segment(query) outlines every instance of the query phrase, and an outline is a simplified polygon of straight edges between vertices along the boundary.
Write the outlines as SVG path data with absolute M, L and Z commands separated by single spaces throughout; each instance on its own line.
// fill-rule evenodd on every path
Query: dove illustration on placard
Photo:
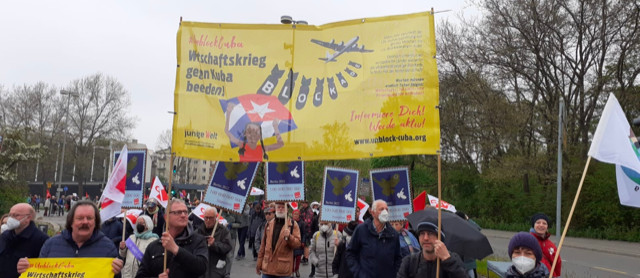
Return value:
M 332 193 L 336 196 L 343 194 L 344 190 L 344 188 L 348 185 L 349 185 L 351 177 L 349 175 L 345 175 L 342 179 L 334 178 L 327 174 L 327 178 L 333 187 Z
M 351 197 L 352 191 L 353 190 L 349 191 L 349 193 L 345 195 L 345 199 L 349 201 L 349 202 L 353 202 L 353 198 Z
M 298 178 L 301 176 L 298 173 L 297 168 L 298 170 L 298 166 L 294 166 L 296 167 L 291 171 L 290 172 L 290 173 L 292 177 Z
M 248 178 L 243 178 L 245 179 L 239 180 L 237 182 L 237 186 L 241 188 L 243 190 L 247 189 L 246 188 L 245 183 L 247 179 Z
M 131 180 L 132 182 L 136 184 L 140 184 L 139 177 L 139 173 L 140 175 L 139 171 Z
M 402 188 L 400 192 L 397 193 L 397 197 L 404 200 L 407 199 L 406 195 L 404 193 L 404 188 Z

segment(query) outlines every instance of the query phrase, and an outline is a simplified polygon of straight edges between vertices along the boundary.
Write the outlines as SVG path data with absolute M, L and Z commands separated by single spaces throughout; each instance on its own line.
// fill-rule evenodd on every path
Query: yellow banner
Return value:
M 345 159 L 412 154 L 435 154 L 440 145 L 438 80 L 435 53 L 435 36 L 433 15 L 427 12 L 407 15 L 361 19 L 328 24 L 322 26 L 222 24 L 182 22 L 177 35 L 177 62 L 172 147 L 178 156 L 221 161 L 279 161 Z
M 37 258 L 35 259 L 29 258 L 29 263 L 30 265 L 26 272 L 22 273 L 20 278 L 89 278 L 113 277 L 112 264 L 114 258 Z

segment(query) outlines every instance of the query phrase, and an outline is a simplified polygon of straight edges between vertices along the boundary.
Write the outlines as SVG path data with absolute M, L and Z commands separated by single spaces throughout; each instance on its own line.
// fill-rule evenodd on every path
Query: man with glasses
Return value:
M 253 245 L 256 253 L 257 254 L 260 250 L 261 241 L 264 234 L 264 228 L 266 224 L 267 223 L 276 216 L 273 214 L 275 213 L 275 209 L 271 207 L 267 206 L 264 210 L 265 220 L 258 228 L 256 232 L 255 240 Z
M 232 249 L 230 233 L 221 223 L 216 228 L 216 223 L 218 216 L 217 209 L 214 207 L 208 207 L 204 213 L 204 225 L 200 227 L 197 231 L 200 235 L 202 235 L 207 239 L 207 243 L 209 255 L 209 261 L 206 273 L 202 278 L 221 278 L 225 276 L 225 260 L 227 255 Z M 215 233 L 213 231 L 215 227 Z
M 52 258 L 89 257 L 114 258 L 112 265 L 112 273 L 119 274 L 123 266 L 123 261 L 117 258 L 118 252 L 112 241 L 107 238 L 100 230 L 100 224 L 101 224 L 99 211 L 96 205 L 90 201 L 83 200 L 78 202 L 72 207 L 67 216 L 65 228 L 60 235 L 56 235 L 45 242 L 40 252 L 39 258 Z M 19 273 L 23 273 L 28 269 L 29 265 L 28 259 L 23 258 L 19 260 L 17 267 Z
M 0 237 L 0 277 L 19 277 L 17 270 L 17 264 L 20 258 L 37 258 L 44 243 L 49 237 L 38 229 L 35 225 L 33 221 L 35 217 L 36 213 L 33 207 L 26 203 L 20 203 L 13 206 L 10 210 L 9 217 L 7 223 L 7 230 Z
M 174 198 L 168 203 L 169 213 L 167 224 L 167 231 L 162 234 L 161 238 L 149 244 L 145 252 L 137 273 L 136 277 L 152 277 L 167 278 L 171 272 L 171 278 L 178 277 L 199 277 L 206 273 L 209 255 L 207 247 L 207 240 L 201 235 L 195 232 L 188 220 L 188 216 L 189 212 L 185 203 L 183 200 Z M 163 272 L 165 253 L 166 254 L 167 270 Z

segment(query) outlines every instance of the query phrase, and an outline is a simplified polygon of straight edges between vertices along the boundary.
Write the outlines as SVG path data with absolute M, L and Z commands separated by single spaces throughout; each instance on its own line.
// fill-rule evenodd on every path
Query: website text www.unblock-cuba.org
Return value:
M 402 134 L 404 135 L 377 136 L 377 137 L 361 139 L 355 139 L 354 142 L 356 145 L 367 144 L 371 144 L 386 143 L 404 141 L 415 141 L 426 142 L 426 135 L 414 135 Z

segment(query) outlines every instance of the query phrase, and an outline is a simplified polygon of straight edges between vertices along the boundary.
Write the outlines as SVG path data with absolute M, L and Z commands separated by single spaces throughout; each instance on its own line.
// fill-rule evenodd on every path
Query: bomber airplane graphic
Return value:
M 315 43 L 326 48 L 334 50 L 335 52 L 331 54 L 328 50 L 326 53 L 326 57 L 317 59 L 322 60 L 326 63 L 332 62 L 336 62 L 336 58 L 346 52 L 373 52 L 373 50 L 367 49 L 362 44 L 359 48 L 357 43 L 359 39 L 359 35 L 350 40 L 345 44 L 343 40 L 340 44 L 336 44 L 334 39 L 328 42 L 319 41 L 321 40 L 312 39 L 311 42 Z

